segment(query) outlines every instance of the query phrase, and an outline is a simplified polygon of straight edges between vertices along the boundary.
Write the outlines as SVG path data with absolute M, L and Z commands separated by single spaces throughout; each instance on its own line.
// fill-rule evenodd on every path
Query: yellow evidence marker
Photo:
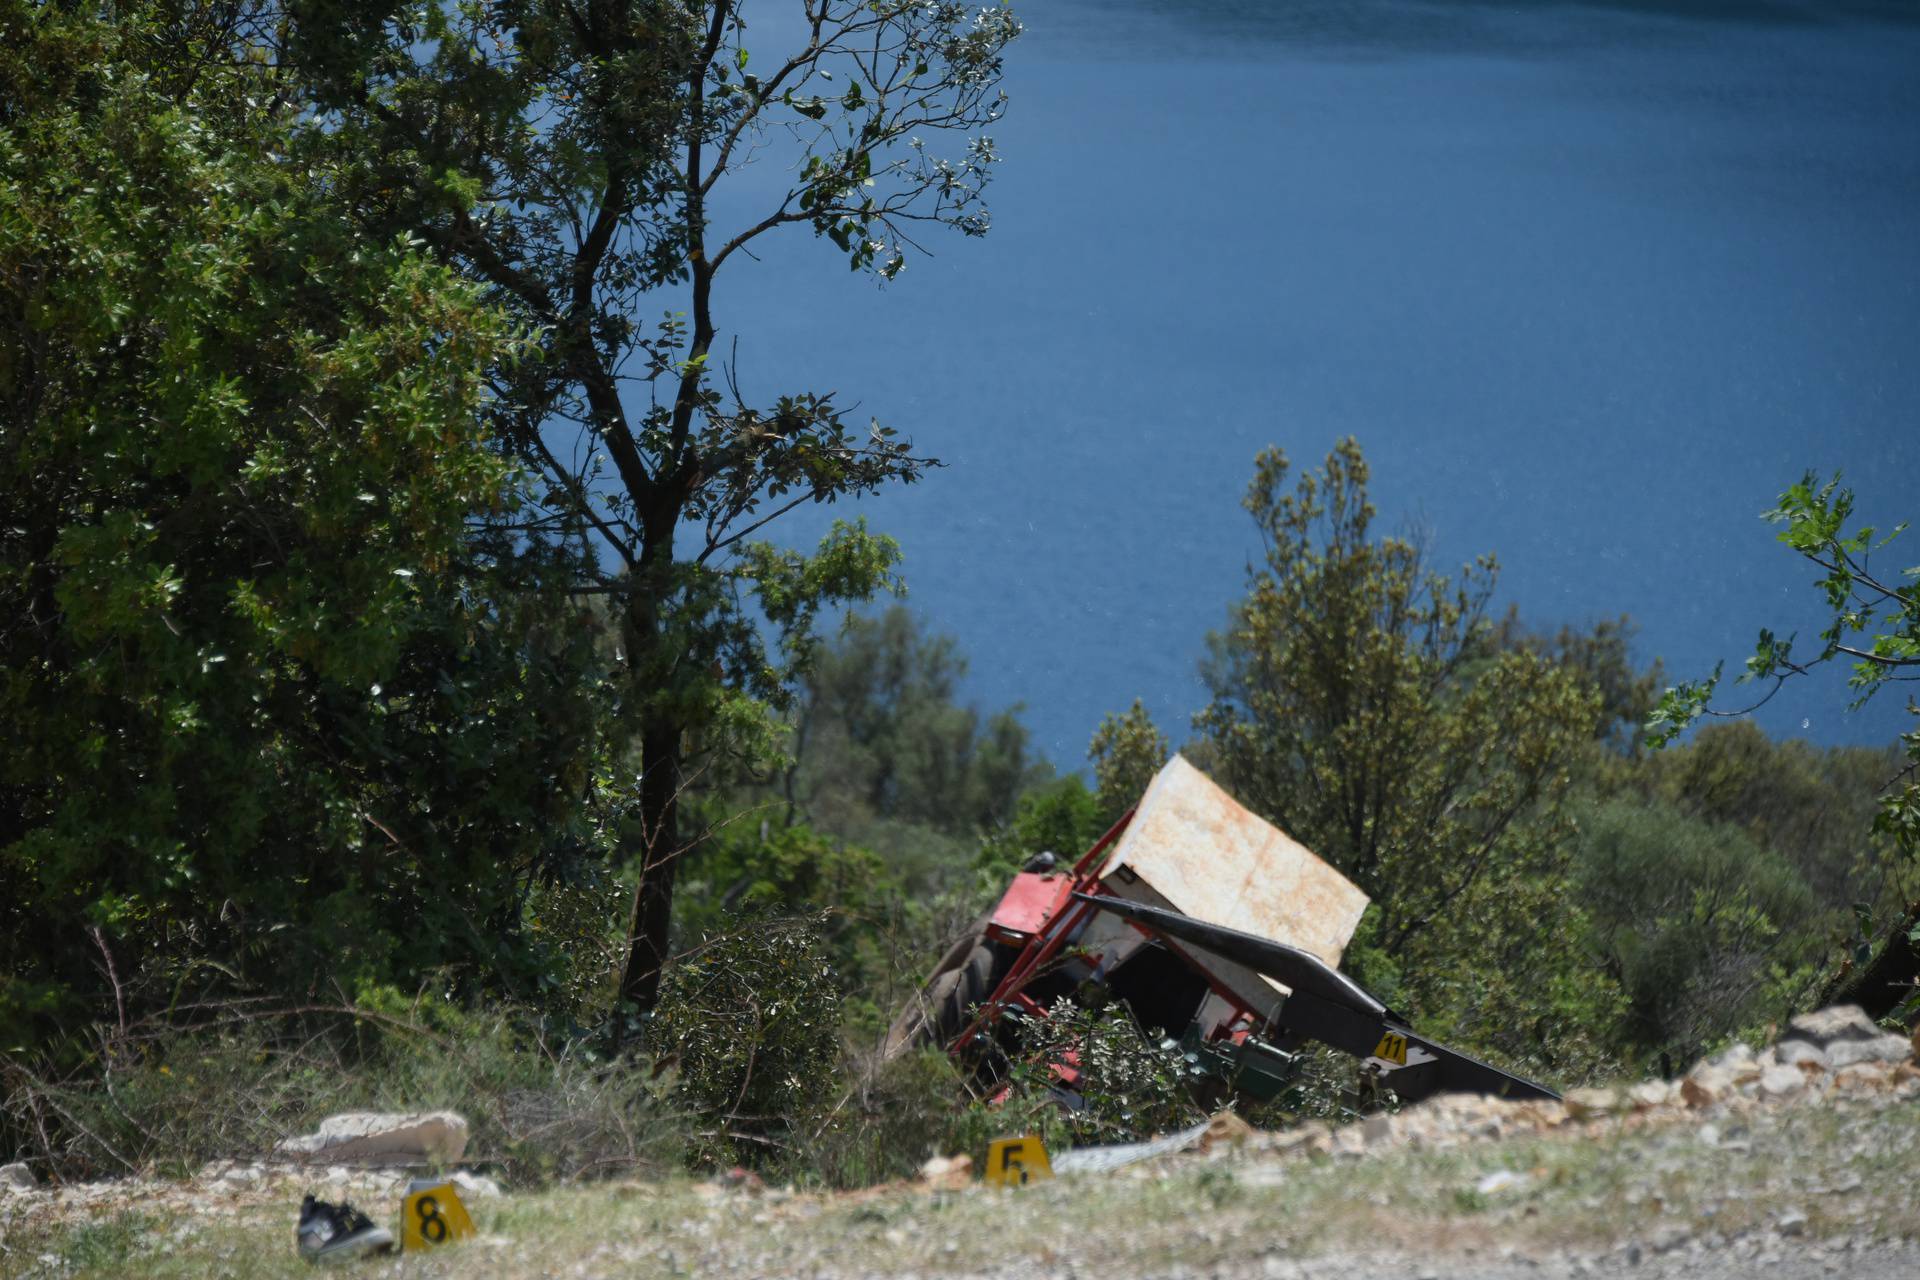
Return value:
M 425 1186 L 410 1191 L 403 1201 L 401 1238 L 403 1251 L 422 1250 L 473 1236 L 475 1229 L 453 1182 L 444 1182 Z
M 1404 1036 L 1389 1032 L 1384 1034 L 1371 1056 L 1403 1066 L 1407 1064 L 1407 1041 Z
M 1029 1136 L 995 1140 L 990 1143 L 984 1179 L 988 1185 L 1021 1186 L 1033 1181 L 1050 1179 L 1054 1176 L 1045 1148 L 1038 1136 Z

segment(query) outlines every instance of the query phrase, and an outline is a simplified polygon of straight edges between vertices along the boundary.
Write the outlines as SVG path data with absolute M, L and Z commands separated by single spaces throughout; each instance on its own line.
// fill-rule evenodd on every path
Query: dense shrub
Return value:
M 699 1136 L 703 1153 L 716 1160 L 761 1162 L 792 1149 L 795 1128 L 820 1109 L 839 1051 L 840 989 L 818 918 L 783 919 L 738 917 L 727 930 L 708 939 L 668 969 L 647 1033 L 647 1049 L 677 1071 L 679 1097 L 703 1118 Z
M 23 1151 L 58 1177 L 82 1177 L 145 1172 L 187 1174 L 210 1159 L 263 1159 L 277 1142 L 341 1110 L 455 1110 L 472 1125 L 466 1162 L 495 1168 L 522 1185 L 633 1171 L 659 1173 L 679 1165 L 686 1140 L 684 1120 L 645 1063 L 599 1061 L 579 1048 L 544 1041 L 523 1012 L 503 1008 L 467 1010 L 438 999 L 375 990 L 354 1005 L 289 1012 L 256 1002 L 197 1009 L 192 1018 L 99 1030 L 93 1055 L 79 1069 L 59 1077 L 18 1057 L 0 1058 L 0 1149 Z
M 1615 801 L 1593 807 L 1581 818 L 1578 893 L 1590 916 L 1590 930 L 1604 962 L 1630 997 L 1630 1038 L 1642 1048 L 1682 1064 L 1709 1044 L 1764 1018 L 1783 1018 L 1815 982 L 1818 962 L 1843 927 L 1842 919 L 1824 911 L 1794 866 L 1738 829 L 1688 816 L 1667 806 Z

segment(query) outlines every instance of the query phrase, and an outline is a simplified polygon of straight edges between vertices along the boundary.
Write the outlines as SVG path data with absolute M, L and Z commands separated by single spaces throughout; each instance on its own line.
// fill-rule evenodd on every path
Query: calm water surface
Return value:
M 722 316 L 742 317 L 742 379 L 751 390 L 834 387 L 950 464 L 927 483 L 848 507 L 904 541 L 912 602 L 969 650 L 981 703 L 1022 701 L 1046 751 L 1072 767 L 1101 714 L 1141 697 L 1177 741 L 1205 696 L 1194 672 L 1206 632 L 1240 591 L 1255 539 L 1237 504 L 1258 448 L 1276 442 L 1304 463 L 1349 433 L 1367 448 L 1384 523 L 1423 529 L 1442 564 L 1497 551 L 1504 597 L 1540 626 L 1632 613 L 1644 652 L 1689 675 L 1748 651 L 1756 627 L 1816 629 L 1809 578 L 1755 517 L 1804 468 L 1843 469 L 1882 525 L 1920 511 L 1920 4 L 1256 3 L 1252 0 L 1045 0 L 1020 6 L 1029 30 L 1010 59 L 993 234 L 980 242 L 948 237 L 883 290 L 797 237 L 723 281 Z M 1895 697 L 1853 716 L 1833 681 L 1780 695 L 1762 722 L 1823 741 L 1888 741 L 1906 719 Z M 825 522 L 806 512 L 785 533 L 808 540 Z M 1920 532 L 1899 560 L 1920 563 Z

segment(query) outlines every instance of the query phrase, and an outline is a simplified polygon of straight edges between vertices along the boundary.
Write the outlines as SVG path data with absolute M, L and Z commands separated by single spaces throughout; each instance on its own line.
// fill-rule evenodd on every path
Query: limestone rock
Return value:
M 1892 1080 L 1895 1068 L 1885 1062 L 1861 1062 L 1842 1068 L 1835 1073 L 1835 1085 L 1839 1088 L 1853 1092 L 1871 1092 L 1885 1088 Z
M 14 1162 L 0 1166 L 0 1189 L 11 1191 L 32 1191 L 38 1189 L 38 1181 L 31 1169 L 25 1162 Z
M 1211 1117 L 1199 1141 L 1199 1150 L 1209 1151 L 1218 1146 L 1239 1146 L 1245 1143 L 1253 1131 L 1247 1121 L 1228 1109 Z
M 1475 1185 L 1475 1191 L 1482 1196 L 1496 1195 L 1507 1192 L 1523 1191 L 1529 1186 L 1530 1180 L 1527 1175 L 1504 1169 L 1490 1173 L 1479 1180 Z
M 1804 1070 L 1810 1065 L 1822 1070 L 1832 1066 L 1827 1055 L 1819 1046 L 1803 1039 L 1791 1038 L 1777 1043 L 1770 1052 L 1776 1062 L 1782 1065 L 1800 1067 Z
M 1737 1041 L 1711 1059 L 1707 1060 L 1707 1064 L 1729 1071 L 1737 1077 L 1742 1069 L 1757 1065 L 1757 1058 L 1752 1048 L 1743 1042 Z
M 1616 1089 L 1588 1087 L 1569 1090 L 1562 1098 L 1568 1117 L 1575 1120 L 1586 1120 L 1616 1114 L 1626 1109 L 1626 1100 L 1624 1095 Z
M 462 1193 L 478 1198 L 500 1198 L 505 1194 L 498 1182 L 491 1178 L 463 1171 L 457 1171 L 448 1178 Z M 955 1158 L 970 1168 L 970 1158 L 964 1155 Z
M 1835 1042 L 1826 1049 L 1829 1064 L 1836 1069 L 1864 1062 L 1898 1063 L 1907 1061 L 1911 1055 L 1911 1046 L 1905 1037 L 1895 1034 L 1881 1034 L 1868 1039 L 1852 1039 Z
M 1328 1126 L 1318 1121 L 1311 1121 L 1296 1128 L 1273 1135 L 1268 1145 L 1274 1152 L 1283 1154 L 1295 1151 L 1310 1155 L 1326 1155 L 1332 1152 L 1332 1133 Z
M 1703 1108 L 1725 1099 L 1735 1090 L 1735 1083 L 1731 1073 L 1727 1070 L 1703 1064 L 1681 1082 L 1681 1094 L 1690 1107 Z
M 1629 1090 L 1628 1098 L 1636 1109 L 1647 1110 L 1656 1109 L 1670 1103 L 1676 1095 L 1677 1087 L 1664 1081 L 1654 1080 L 1635 1085 Z
M 1759 1093 L 1768 1097 L 1786 1097 L 1801 1091 L 1806 1087 L 1807 1077 L 1797 1066 L 1775 1064 L 1764 1069 L 1759 1082 Z
M 924 1163 L 919 1172 L 920 1179 L 933 1187 L 944 1189 L 962 1189 L 972 1182 L 972 1160 L 968 1154 L 958 1154 L 950 1157 L 934 1156 Z
M 1795 1038 L 1802 1039 L 1822 1048 L 1827 1048 L 1837 1042 L 1853 1040 L 1870 1040 L 1882 1036 L 1881 1030 L 1857 1005 L 1840 1005 L 1793 1017 L 1789 1024 Z
M 276 1149 L 284 1155 L 335 1164 L 396 1165 L 426 1163 L 449 1164 L 459 1160 L 465 1149 L 468 1135 L 468 1121 L 454 1112 L 414 1114 L 346 1113 L 325 1118 L 315 1133 L 282 1141 Z

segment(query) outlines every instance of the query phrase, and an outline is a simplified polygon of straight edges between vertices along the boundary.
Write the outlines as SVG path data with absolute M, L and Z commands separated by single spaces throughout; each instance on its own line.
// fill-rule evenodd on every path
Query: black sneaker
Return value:
M 310 1193 L 304 1199 L 297 1231 L 297 1244 L 300 1255 L 310 1262 L 329 1261 L 390 1251 L 394 1244 L 393 1234 L 347 1203 L 336 1205 L 317 1200 Z

